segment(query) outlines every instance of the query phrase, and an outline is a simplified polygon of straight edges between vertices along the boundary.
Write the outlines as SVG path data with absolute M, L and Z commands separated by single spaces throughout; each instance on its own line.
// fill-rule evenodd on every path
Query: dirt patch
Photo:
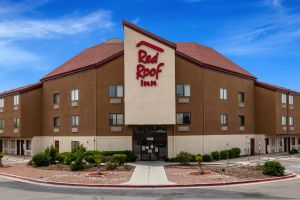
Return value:
M 28 166 L 24 163 L 20 164 L 14 164 L 8 168 L 0 168 L 0 173 L 5 173 L 24 177 L 34 179 L 45 181 L 50 181 L 68 183 L 91 184 L 120 184 L 129 181 L 130 177 L 131 177 L 135 167 L 130 165 L 118 167 L 116 170 L 111 170 L 111 171 L 103 169 L 104 172 L 111 175 L 107 176 L 101 176 L 97 177 L 91 176 L 85 176 L 90 173 L 97 172 L 98 168 L 95 167 L 87 169 L 83 171 L 70 171 L 68 166 L 60 164 L 52 165 L 45 167 L 37 168 L 30 166 Z
M 178 184 L 205 184 L 220 183 L 251 180 L 259 179 L 270 178 L 270 176 L 263 175 L 259 167 L 235 166 L 231 167 L 223 166 L 203 166 L 204 174 L 200 174 L 199 167 L 195 165 L 188 166 L 170 165 L 165 166 L 165 171 L 169 181 L 174 182 Z

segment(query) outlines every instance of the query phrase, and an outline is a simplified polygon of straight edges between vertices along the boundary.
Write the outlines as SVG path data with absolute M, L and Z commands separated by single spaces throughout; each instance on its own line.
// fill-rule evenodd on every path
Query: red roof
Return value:
M 0 97 L 4 97 L 5 96 L 17 94 L 22 93 L 33 90 L 39 88 L 43 87 L 42 86 L 42 83 L 40 82 L 32 84 L 30 84 L 25 86 L 10 90 L 6 91 L 0 93 Z
M 291 90 L 287 88 L 282 87 L 275 85 L 263 82 L 257 81 L 254 83 L 258 86 L 268 89 L 275 91 L 283 92 L 285 93 L 289 93 L 297 95 L 300 95 L 300 92 L 299 91 Z
M 59 77 L 63 75 L 87 69 L 98 66 L 104 62 L 123 54 L 123 43 L 104 43 L 88 48 L 72 58 L 48 74 L 41 79 L 42 81 L 53 78 Z M 176 53 L 188 59 L 191 59 L 201 64 L 205 64 L 206 67 L 212 68 L 226 72 L 244 76 L 250 78 L 255 78 L 254 76 L 239 66 L 222 55 L 216 51 L 210 48 L 196 43 L 186 42 L 177 43 L 177 48 Z

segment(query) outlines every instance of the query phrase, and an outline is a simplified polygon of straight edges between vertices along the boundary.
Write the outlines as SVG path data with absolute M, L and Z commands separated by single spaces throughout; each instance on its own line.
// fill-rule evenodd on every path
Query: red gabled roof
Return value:
M 250 73 L 215 50 L 213 49 L 197 43 L 191 42 L 178 42 L 177 45 L 177 55 L 181 56 L 196 62 L 200 62 L 200 64 L 205 64 L 207 68 L 208 67 L 227 72 L 236 73 L 246 77 L 255 79 L 255 76 Z
M 22 93 L 33 90 L 39 88 L 43 87 L 42 86 L 42 83 L 40 82 L 32 84 L 30 84 L 25 86 L 10 90 L 6 91 L 0 93 L 0 97 L 1 97 L 17 94 Z
M 69 60 L 49 73 L 40 80 L 42 81 L 47 80 L 58 76 L 63 75 L 74 72 L 80 71 L 84 69 L 94 67 L 94 65 L 104 63 L 102 62 L 108 61 L 114 58 L 120 54 L 123 54 L 123 43 L 119 42 L 115 43 L 102 43 L 91 47 L 86 49 L 75 56 L 73 57 Z
M 277 91 L 285 93 L 295 94 L 296 95 L 300 95 L 300 92 L 299 91 L 291 90 L 287 88 L 282 87 L 275 85 L 263 82 L 257 81 L 255 83 L 257 86 L 265 88 L 270 90 Z

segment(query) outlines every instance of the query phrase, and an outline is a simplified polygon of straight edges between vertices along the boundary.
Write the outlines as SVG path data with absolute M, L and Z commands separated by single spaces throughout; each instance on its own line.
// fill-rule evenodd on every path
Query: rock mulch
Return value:
M 180 184 L 208 184 L 221 183 L 241 181 L 260 179 L 266 178 L 270 178 L 270 176 L 263 175 L 258 167 L 236 166 L 231 167 L 223 166 L 203 166 L 203 170 L 206 172 L 203 176 L 193 172 L 198 172 L 199 170 L 198 166 L 194 165 L 188 166 L 170 165 L 166 165 L 165 170 L 168 180 L 175 183 Z
M 59 164 L 55 165 L 51 165 L 47 167 L 36 168 L 31 166 L 27 166 L 24 162 L 19 164 L 14 164 L 7 168 L 0 168 L 0 173 L 4 173 L 34 179 L 42 181 L 46 181 L 67 183 L 90 184 L 120 184 L 128 181 L 132 175 L 134 170 L 134 166 L 127 166 L 116 170 L 106 171 L 104 172 L 112 175 L 102 177 L 88 177 L 87 174 L 92 172 L 96 172 L 98 168 L 90 168 L 83 171 L 79 171 L 73 172 L 74 171 L 69 171 L 68 166 Z

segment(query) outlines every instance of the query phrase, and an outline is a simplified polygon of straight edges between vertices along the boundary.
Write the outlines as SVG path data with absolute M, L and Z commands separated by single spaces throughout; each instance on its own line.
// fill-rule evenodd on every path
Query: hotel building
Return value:
M 177 155 L 180 151 L 203 154 L 234 147 L 240 147 L 243 154 L 283 152 L 295 148 L 300 149 L 300 93 L 298 92 L 257 81 L 256 77 L 213 49 L 193 42 L 183 42 L 173 43 L 124 20 L 124 42 L 115 38 L 86 49 L 46 75 L 38 83 L 0 93 L 0 150 L 7 154 L 33 155 L 50 145 L 54 145 L 59 152 L 69 151 L 80 142 L 90 150 L 133 150 L 138 160 L 159 160 Z

